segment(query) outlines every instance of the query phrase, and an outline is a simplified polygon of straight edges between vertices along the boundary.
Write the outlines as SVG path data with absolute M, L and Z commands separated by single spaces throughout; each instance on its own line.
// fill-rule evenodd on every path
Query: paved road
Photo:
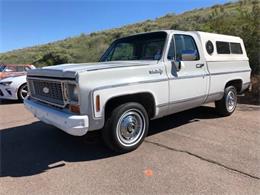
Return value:
M 105 194 L 224 194 L 260 194 L 260 106 L 240 105 L 232 117 L 220 118 L 214 113 L 212 106 L 208 105 L 151 122 L 150 134 L 140 148 L 133 152 L 122 155 L 117 155 L 108 150 L 103 144 L 100 138 L 100 133 L 91 133 L 84 137 L 72 137 L 53 127 L 44 124 L 38 121 L 18 103 L 5 102 L 0 105 L 1 166 L 0 189 L 0 194 Z

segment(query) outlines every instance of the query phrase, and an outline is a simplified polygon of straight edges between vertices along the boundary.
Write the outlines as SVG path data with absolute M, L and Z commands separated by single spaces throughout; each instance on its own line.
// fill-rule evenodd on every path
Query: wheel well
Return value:
M 235 79 L 237 80 L 232 80 L 228 82 L 225 86 L 225 88 L 230 86 L 234 86 L 236 89 L 238 93 L 242 90 L 242 80 L 240 79 Z
M 149 118 L 152 118 L 155 114 L 155 102 L 154 98 L 152 94 L 147 92 L 148 93 L 141 93 L 126 95 L 115 97 L 111 99 L 106 103 L 105 108 L 105 117 L 106 119 L 110 115 L 114 108 L 115 108 L 118 106 L 128 102 L 135 102 L 139 103 L 144 106 L 148 114 Z

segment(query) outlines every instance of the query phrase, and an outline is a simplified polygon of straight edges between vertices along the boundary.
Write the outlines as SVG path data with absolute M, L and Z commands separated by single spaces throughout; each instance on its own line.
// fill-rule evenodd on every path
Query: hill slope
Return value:
M 251 0 L 244 0 L 238 2 L 212 6 L 211 8 L 199 9 L 194 10 L 177 15 L 173 14 L 168 14 L 155 20 L 149 20 L 131 25 L 124 26 L 119 28 L 87 34 L 82 34 L 79 36 L 43 45 L 16 50 L 9 52 L 0 54 L 0 63 L 31 63 L 40 66 L 72 62 L 78 63 L 83 62 L 97 61 L 99 57 L 113 40 L 123 36 L 140 32 L 144 32 L 161 29 L 195 30 L 196 30 L 241 36 L 245 43 L 252 68 L 255 73 L 259 73 L 259 45 L 260 35 L 259 28 L 260 14 L 259 1 Z

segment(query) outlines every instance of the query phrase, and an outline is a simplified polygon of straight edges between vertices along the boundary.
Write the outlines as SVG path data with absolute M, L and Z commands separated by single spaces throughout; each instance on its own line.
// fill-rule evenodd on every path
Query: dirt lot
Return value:
M 72 137 L 53 127 L 44 124 L 36 120 L 30 113 L 26 111 L 21 103 L 0 102 L 1 167 L 0 188 L 0 194 L 109 194 L 206 194 L 260 194 L 260 106 L 240 104 L 236 112 L 231 117 L 220 118 L 216 115 L 212 106 L 208 105 L 151 122 L 150 134 L 140 148 L 133 152 L 122 155 L 117 155 L 108 150 L 103 144 L 98 133 L 91 133 L 84 137 Z

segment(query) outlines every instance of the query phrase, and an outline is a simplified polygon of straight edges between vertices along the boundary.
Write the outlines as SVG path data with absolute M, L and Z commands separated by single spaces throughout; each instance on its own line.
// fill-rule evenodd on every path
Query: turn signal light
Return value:
M 98 94 L 96 97 L 96 112 L 99 112 L 100 110 L 100 96 Z
M 69 110 L 74 113 L 79 114 L 80 114 L 80 106 L 78 105 L 69 105 Z

